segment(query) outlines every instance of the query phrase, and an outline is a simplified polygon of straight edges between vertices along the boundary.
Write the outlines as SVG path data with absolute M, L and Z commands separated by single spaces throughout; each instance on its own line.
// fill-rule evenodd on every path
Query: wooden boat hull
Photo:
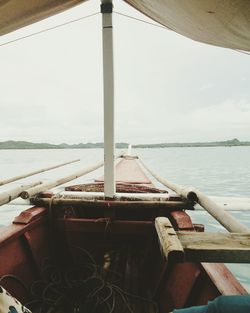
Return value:
M 154 225 L 154 217 L 145 216 L 139 220 L 128 215 L 122 216 L 118 219 L 113 219 L 113 212 L 106 207 L 104 217 L 90 216 L 86 217 L 83 212 L 88 208 L 64 208 L 60 206 L 53 210 L 43 207 L 35 207 L 22 212 L 9 227 L 0 229 L 0 255 L 1 261 L 0 276 L 12 274 L 28 286 L 34 281 L 40 279 L 42 274 L 42 265 L 45 259 L 50 258 L 70 267 L 79 256 L 78 247 L 88 250 L 98 263 L 103 265 L 104 255 L 111 251 L 119 252 L 122 256 L 122 261 L 118 261 L 116 270 L 122 275 L 122 284 L 131 292 L 135 293 L 139 290 L 145 289 L 159 305 L 160 312 L 167 312 L 180 307 L 203 304 L 219 295 L 246 294 L 246 291 L 227 268 L 223 264 L 207 263 L 175 263 L 171 262 L 167 263 L 161 253 Z M 193 225 L 188 215 L 182 210 L 165 210 L 164 214 L 169 218 L 176 230 L 202 230 L 202 225 Z M 28 295 L 20 283 L 10 278 L 6 278 L 0 283 L 22 302 L 28 301 Z

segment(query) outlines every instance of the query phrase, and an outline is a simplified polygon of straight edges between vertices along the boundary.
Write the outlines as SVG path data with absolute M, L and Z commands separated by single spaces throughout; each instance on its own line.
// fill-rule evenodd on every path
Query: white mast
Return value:
M 113 198 L 115 194 L 115 166 L 114 162 L 115 158 L 114 156 L 115 152 L 114 127 L 114 84 L 113 61 L 113 38 L 112 11 L 113 7 L 112 0 L 101 0 L 102 26 L 103 48 L 103 77 L 104 99 L 104 191 L 105 197 Z

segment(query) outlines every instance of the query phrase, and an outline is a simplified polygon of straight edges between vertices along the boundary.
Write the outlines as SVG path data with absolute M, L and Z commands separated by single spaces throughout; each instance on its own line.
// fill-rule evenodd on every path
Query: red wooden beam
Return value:
M 55 227 L 61 230 L 64 230 L 68 232 L 77 232 L 100 233 L 125 234 L 132 235 L 130 234 L 139 235 L 143 235 L 153 233 L 155 230 L 153 222 L 149 221 L 131 221 L 117 220 L 113 221 L 109 218 L 89 219 L 83 219 L 71 218 L 63 219 L 61 218 L 56 220 Z
M 47 220 L 47 210 L 46 208 L 42 208 L 34 207 L 35 208 L 28 209 L 29 213 L 28 211 L 29 218 L 25 219 L 25 222 L 13 222 L 13 224 L 6 227 L 0 228 L 0 245 L 3 244 L 7 243 L 8 241 L 13 240 L 18 237 L 26 231 L 27 231 L 33 228 Z M 24 219 L 22 218 L 20 216 L 20 220 Z M 22 216 L 23 212 L 19 215 Z M 18 221 L 18 216 L 17 219 Z
M 13 224 L 27 224 L 45 215 L 47 210 L 45 207 L 32 207 L 32 208 L 22 211 L 18 216 L 14 218 Z
M 176 230 L 187 231 L 187 230 L 194 231 L 194 226 L 190 217 L 185 211 L 174 211 L 170 213 L 170 220 L 173 226 Z
M 239 282 L 235 277 L 224 264 L 216 263 L 201 263 L 201 265 L 209 277 L 216 286 L 221 294 L 224 295 L 234 295 L 249 294 L 246 290 Z

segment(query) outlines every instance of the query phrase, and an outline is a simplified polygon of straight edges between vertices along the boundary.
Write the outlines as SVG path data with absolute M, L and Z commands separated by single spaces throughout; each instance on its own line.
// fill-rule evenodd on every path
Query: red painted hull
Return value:
M 85 214 L 71 211 L 69 218 L 69 210 L 63 210 L 65 214 L 62 218 L 62 208 L 53 211 L 53 225 L 49 224 L 49 218 L 48 209 L 34 207 L 16 218 L 14 224 L 0 230 L 0 257 L 1 261 L 0 276 L 10 274 L 16 276 L 28 285 L 41 276 L 41 267 L 43 260 L 56 255 L 57 260 L 70 264 L 70 260 L 75 258 L 78 252 L 74 247 L 82 247 L 90 251 L 97 261 L 101 262 L 105 253 L 109 250 L 114 250 L 124 246 L 140 252 L 143 259 L 140 263 L 140 268 L 134 263 L 135 268 L 131 268 L 131 252 L 126 252 L 123 257 L 123 264 L 120 264 L 124 281 L 128 280 L 133 273 L 141 277 L 137 287 L 149 290 L 160 307 L 160 312 L 167 312 L 180 307 L 203 304 L 219 295 L 238 294 L 243 294 L 247 292 L 223 264 L 203 264 L 187 263 L 167 264 L 160 252 L 154 225 L 154 217 L 140 220 L 128 219 L 112 220 L 107 211 L 107 217 L 81 217 Z M 172 222 L 177 230 L 194 230 L 194 226 L 186 213 L 182 211 L 173 211 L 165 214 Z M 28 300 L 24 290 L 17 282 L 7 278 L 1 283 L 20 300 L 24 302 Z
M 185 203 L 176 195 L 169 198 L 169 202 L 156 207 L 148 202 L 129 203 L 129 201 L 100 201 L 92 203 L 83 202 L 75 206 L 63 204 L 55 206 L 52 199 L 48 208 L 42 207 L 35 207 L 22 212 L 20 216 L 16 217 L 12 225 L 5 228 L 0 229 L 0 276 L 8 274 L 14 275 L 26 285 L 30 285 L 34 281 L 41 279 L 44 260 L 52 258 L 59 268 L 69 269 L 80 256 L 80 249 L 85 249 L 91 254 L 99 266 L 105 268 L 104 258 L 108 255 L 110 259 L 110 264 L 115 264 L 114 271 L 119 273 L 120 281 L 120 287 L 133 294 L 150 295 L 158 303 L 160 312 L 168 312 L 176 308 L 203 304 L 219 295 L 246 294 L 246 291 L 231 273 L 223 264 L 193 263 L 167 263 L 161 253 L 155 228 L 154 221 L 157 216 L 164 216 L 168 218 L 176 230 L 189 231 L 203 231 L 204 227 L 200 225 L 193 225 L 191 219 L 184 210 Z M 119 164 L 120 172 L 123 163 L 127 174 L 122 178 L 126 178 L 126 184 L 145 181 L 145 176 L 132 160 L 127 160 Z M 29 298 L 21 283 L 11 278 L 6 278 L 0 283 L 21 301 L 25 303 Z M 127 181 L 130 174 L 132 181 Z M 176 201 L 179 201 L 177 209 Z M 48 192 L 45 196 L 49 196 Z

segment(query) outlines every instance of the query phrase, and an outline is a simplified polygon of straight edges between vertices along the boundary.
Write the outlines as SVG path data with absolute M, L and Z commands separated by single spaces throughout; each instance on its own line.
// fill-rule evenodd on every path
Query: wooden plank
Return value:
M 135 184 L 152 184 L 152 183 L 142 170 L 135 158 L 128 158 L 124 157 L 116 166 L 116 182 L 126 183 Z M 104 177 L 102 176 L 94 180 L 97 182 L 102 182 L 104 181 Z
M 153 193 L 116 193 L 115 199 L 105 199 L 104 193 L 102 192 L 98 192 L 66 191 L 62 191 L 58 196 L 58 197 L 66 199 L 79 199 L 100 200 L 115 201 L 119 200 L 124 201 L 124 200 L 133 201 L 141 200 L 142 201 L 182 201 L 181 199 L 177 200 L 170 199 L 167 193 L 162 193 L 164 194 L 158 193 L 159 194 Z M 188 202 L 187 201 L 183 202 L 188 204 Z
M 124 209 L 125 211 L 129 209 L 133 209 L 152 210 L 158 210 L 158 209 L 170 211 L 171 210 L 179 210 L 186 209 L 186 203 L 181 201 L 124 201 L 118 201 L 120 200 L 112 201 L 98 200 L 76 199 L 53 198 L 53 205 L 77 206 L 83 207 L 94 208 L 102 208 L 111 207 L 116 208 L 120 210 Z M 47 206 L 51 204 L 51 199 L 47 198 L 32 198 L 32 203 L 38 205 L 43 205 Z
M 172 211 L 170 214 L 169 218 L 171 222 L 171 223 L 176 230 L 183 231 L 194 231 L 194 226 L 190 217 L 185 211 Z M 190 203 L 189 204 L 190 206 Z
M 147 186 L 145 185 L 137 184 L 119 183 L 120 182 L 116 183 L 116 193 L 147 193 L 168 194 L 167 190 L 164 190 L 153 187 L 151 185 Z M 70 186 L 65 187 L 65 191 L 69 191 L 98 192 L 104 192 L 104 183 L 102 182 L 96 182 L 92 183 L 87 183 Z
M 37 207 L 37 206 L 25 210 L 20 213 L 19 215 L 14 218 L 13 224 L 28 224 L 39 218 L 43 217 L 41 216 L 46 216 L 46 215 L 48 211 L 45 207 Z
M 175 262 L 182 261 L 184 258 L 184 251 L 182 246 L 178 238 L 177 234 L 173 228 L 168 218 L 164 217 L 159 217 L 155 219 L 155 226 L 158 236 L 160 244 L 162 251 L 165 256 L 167 260 L 173 259 Z
M 185 253 L 185 259 L 188 261 L 202 262 L 235 263 L 250 263 L 250 233 L 208 233 L 186 232 L 177 232 L 180 241 L 184 249 Z
M 68 232 L 72 232 L 95 233 L 99 233 L 129 235 L 145 235 L 152 234 L 154 231 L 153 222 L 149 221 L 140 221 L 118 220 L 112 221 L 108 218 L 89 219 L 69 218 L 65 219 L 61 218 L 57 218 L 55 222 L 55 227 L 60 230 Z
M 221 295 L 241 295 L 248 294 L 247 290 L 245 289 L 231 272 L 224 264 L 214 263 L 201 263 L 201 265 L 206 273 L 209 277 L 209 278 L 217 288 Z
M 0 248 L 8 242 L 14 240 L 23 234 L 27 231 L 36 227 L 41 224 L 46 223 L 48 218 L 47 210 L 48 209 L 35 207 L 27 210 L 33 210 L 33 220 L 26 224 L 17 223 L 9 225 L 10 226 L 0 228 Z M 37 218 L 35 218 L 36 213 L 37 214 Z
M 165 274 L 165 275 L 156 295 L 156 298 L 159 298 L 160 312 L 166 313 L 178 308 L 183 308 L 189 299 L 192 293 L 193 288 L 195 288 L 197 280 L 201 273 L 201 269 L 199 264 L 193 263 L 177 263 L 170 267 Z

